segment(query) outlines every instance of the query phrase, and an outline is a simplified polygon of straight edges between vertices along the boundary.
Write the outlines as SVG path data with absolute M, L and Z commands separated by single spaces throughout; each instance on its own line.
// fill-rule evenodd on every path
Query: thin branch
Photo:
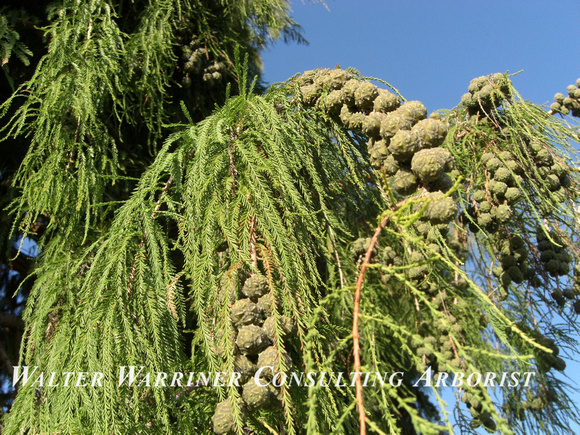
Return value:
M 363 390 L 360 370 L 361 364 L 360 353 L 359 330 L 360 304 L 362 285 L 364 281 L 364 276 L 375 246 L 382 231 L 390 219 L 391 215 L 387 215 L 380 223 L 371 239 L 370 244 L 366 252 L 361 266 L 356 285 L 354 298 L 352 334 L 353 338 L 354 371 L 356 380 L 356 397 L 359 414 L 360 430 L 360 435 L 366 435 L 366 425 L 363 398 Z M 396 211 L 399 207 L 408 202 L 424 197 L 425 191 L 420 194 L 403 200 L 391 207 L 391 211 Z
M 162 201 L 165 195 L 168 191 L 172 185 L 174 181 L 174 177 L 170 176 L 168 180 L 165 184 L 157 201 L 154 210 L 149 218 L 154 219 L 157 213 L 161 207 Z M 132 287 L 135 277 L 138 260 L 138 258 L 136 255 L 130 274 L 128 284 L 127 292 L 130 297 L 132 291 Z M 138 246 L 138 252 L 142 249 L 145 243 L 146 233 L 144 228 L 140 242 Z M 195 154 L 195 149 L 193 149 L 185 156 L 185 161 L 189 160 Z
M 171 176 L 170 177 L 163 187 L 161 194 L 151 215 L 151 219 L 154 219 L 161 206 L 162 201 L 166 193 L 169 189 L 173 183 L 175 177 Z M 138 261 L 138 257 L 136 255 L 130 274 L 128 284 L 128 288 L 127 290 L 129 296 L 132 291 L 132 286 L 135 278 L 137 265 Z M 144 228 L 142 235 L 137 251 L 139 251 L 144 247 L 146 236 L 146 232 Z
M 356 379 L 356 397 L 359 414 L 360 430 L 360 435 L 366 435 L 366 425 L 362 389 L 362 383 L 360 371 L 361 363 L 360 354 L 359 331 L 360 299 L 362 286 L 366 269 L 370 261 L 373 250 L 380 234 L 385 227 L 391 216 L 386 216 L 377 228 L 371 240 L 370 245 L 366 252 L 360 271 L 357 282 L 354 299 L 352 336 L 353 336 L 354 371 Z
M 251 216 L 250 219 L 250 232 L 249 241 L 250 253 L 252 261 L 252 265 L 256 270 L 258 267 L 258 262 L 256 250 L 256 221 L 255 217 Z
M 323 214 L 328 223 L 328 226 L 331 239 L 336 260 L 340 278 L 341 288 L 344 288 L 346 284 L 346 280 L 345 280 L 341 264 L 339 255 L 337 249 L 337 244 L 335 238 L 334 232 L 330 223 L 330 221 L 328 217 L 324 211 L 323 210 Z
M 230 141 L 228 145 L 228 152 L 230 164 L 229 169 L 229 174 L 233 180 L 231 190 L 231 194 L 233 198 L 235 191 L 235 187 L 237 183 L 237 178 L 238 172 L 235 165 L 234 149 L 232 144 L 238 138 L 239 132 L 239 125 L 236 129 L 236 133 L 230 130 Z
M 81 121 L 81 116 L 80 113 L 77 117 L 77 123 L 75 131 L 73 140 L 73 144 L 77 144 L 78 134 L 80 129 Z M 74 149 L 69 153 L 69 158 L 64 172 L 67 173 L 72 162 L 75 154 Z M 93 19 L 90 19 L 89 22 L 86 39 L 90 42 L 93 23 Z M 85 52 L 85 62 L 88 58 L 88 52 Z

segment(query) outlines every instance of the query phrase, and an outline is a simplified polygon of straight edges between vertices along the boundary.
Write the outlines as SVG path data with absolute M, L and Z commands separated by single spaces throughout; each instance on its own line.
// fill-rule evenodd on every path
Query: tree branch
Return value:
M 255 217 L 252 216 L 248 219 L 250 219 L 250 233 L 249 242 L 250 250 L 250 254 L 252 261 L 252 266 L 257 269 L 258 265 L 258 261 L 257 256 L 255 245 L 256 245 L 256 221 Z
M 366 435 L 366 425 L 362 389 L 362 383 L 360 370 L 361 364 L 360 353 L 359 330 L 360 304 L 362 285 L 364 281 L 364 276 L 375 246 L 382 231 L 390 219 L 391 215 L 387 215 L 380 223 L 375 232 L 372 238 L 369 246 L 366 252 L 361 266 L 356 285 L 354 298 L 352 334 L 353 338 L 354 371 L 356 379 L 356 397 L 359 414 L 360 430 L 360 435 Z M 392 207 L 391 210 L 394 211 L 407 202 L 419 199 L 424 196 L 423 192 L 415 197 L 411 197 L 401 201 Z
M 172 185 L 175 177 L 171 176 L 165 184 L 162 190 L 159 198 L 153 211 L 151 215 L 151 219 L 154 219 L 161 206 L 164 197 L 166 193 Z M 130 274 L 129 278 L 127 292 L 129 296 L 132 292 L 132 288 L 136 273 L 137 265 L 138 261 L 138 257 L 136 255 Z M 142 235 L 137 251 L 139 251 L 143 248 L 145 243 L 146 235 L 145 229 L 143 229 Z
M 362 389 L 362 384 L 360 371 L 361 363 L 360 354 L 359 331 L 358 324 L 359 326 L 360 303 L 362 286 L 366 269 L 370 261 L 374 247 L 380 234 L 386 225 L 391 216 L 386 216 L 377 228 L 371 240 L 370 245 L 365 254 L 365 257 L 361 267 L 356 286 L 354 299 L 353 318 L 353 324 L 352 333 L 353 339 L 354 371 L 356 379 L 356 397 L 359 414 L 360 430 L 360 435 L 366 435 L 366 425 Z
M 346 280 L 345 280 L 341 264 L 339 255 L 337 249 L 337 244 L 335 238 L 334 232 L 332 228 L 332 226 L 326 212 L 323 211 L 323 214 L 328 224 L 329 232 L 333 246 L 335 257 L 337 262 L 337 266 L 339 273 L 341 288 L 343 288 L 346 284 Z
M 162 205 L 162 201 L 174 182 L 174 177 L 170 176 L 162 189 L 161 193 L 157 201 L 153 211 L 150 217 L 151 219 L 155 218 Z M 131 270 L 128 282 L 127 288 L 127 292 L 130 297 L 132 292 L 132 288 L 135 277 L 138 260 L 138 257 L 136 256 Z M 137 251 L 140 251 L 144 246 L 146 238 L 146 233 L 144 228 L 142 235 Z M 188 161 L 195 154 L 195 149 L 193 149 L 185 156 L 185 161 Z

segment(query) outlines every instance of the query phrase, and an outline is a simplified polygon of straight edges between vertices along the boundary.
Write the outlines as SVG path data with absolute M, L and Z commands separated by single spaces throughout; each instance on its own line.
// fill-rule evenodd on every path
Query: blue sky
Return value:
M 304 45 L 277 43 L 270 49 L 263 52 L 264 80 L 269 83 L 283 81 L 297 73 L 316 68 L 355 67 L 364 75 L 383 79 L 398 89 L 407 100 L 421 100 L 430 112 L 439 109 L 450 109 L 458 104 L 472 78 L 497 72 L 521 73 L 511 79 L 522 98 L 538 104 L 550 104 L 556 92 L 566 93 L 566 86 L 575 82 L 580 76 L 580 5 L 578 1 L 538 0 L 448 0 L 442 1 L 410 0 L 327 0 L 328 9 L 320 3 L 296 1 L 292 3 L 293 17 L 303 28 L 303 34 L 310 44 Z M 579 364 L 568 361 L 567 374 L 578 388 Z M 580 398 L 578 394 L 572 397 L 579 403 Z
M 538 104 L 551 102 L 555 92 L 565 92 L 566 87 L 580 77 L 580 60 L 578 45 L 580 38 L 580 1 L 457 0 L 436 1 L 414 0 L 328 0 L 328 10 L 320 3 L 296 1 L 292 3 L 293 17 L 303 28 L 303 33 L 310 45 L 304 45 L 277 43 L 263 54 L 265 80 L 270 83 L 284 80 L 296 73 L 315 68 L 340 66 L 357 68 L 363 75 L 378 77 L 392 84 L 409 100 L 419 99 L 430 111 L 456 106 L 472 78 L 496 72 L 523 72 L 513 79 L 516 88 L 524 98 Z

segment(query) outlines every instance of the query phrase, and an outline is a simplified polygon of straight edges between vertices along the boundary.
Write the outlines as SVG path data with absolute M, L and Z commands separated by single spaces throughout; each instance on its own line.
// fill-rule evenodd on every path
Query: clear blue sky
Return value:
M 279 42 L 263 53 L 265 80 L 270 83 L 284 80 L 297 73 L 310 69 L 336 66 L 357 68 L 363 75 L 381 78 L 392 84 L 409 100 L 420 99 L 430 111 L 456 106 L 472 78 L 496 72 L 523 72 L 512 80 L 523 97 L 539 104 L 551 102 L 555 92 L 565 92 L 567 86 L 580 77 L 580 2 L 551 0 L 447 0 L 443 1 L 409 0 L 328 0 L 328 10 L 320 3 L 293 1 L 293 18 L 302 26 L 309 45 L 286 44 Z
M 538 104 L 551 103 L 556 92 L 562 92 L 580 76 L 580 1 L 542 0 L 447 0 L 443 1 L 409 0 L 327 0 L 328 10 L 321 3 L 293 1 L 293 17 L 303 28 L 303 34 L 310 44 L 304 45 L 277 43 L 270 49 L 263 52 L 264 78 L 268 83 L 283 81 L 297 73 L 316 68 L 355 67 L 365 76 L 378 77 L 392 84 L 409 100 L 421 100 L 430 111 L 456 107 L 472 78 L 497 72 L 522 72 L 511 80 L 523 98 Z M 580 365 L 568 361 L 567 374 L 578 388 L 580 374 Z M 579 402 L 580 395 L 571 396 Z

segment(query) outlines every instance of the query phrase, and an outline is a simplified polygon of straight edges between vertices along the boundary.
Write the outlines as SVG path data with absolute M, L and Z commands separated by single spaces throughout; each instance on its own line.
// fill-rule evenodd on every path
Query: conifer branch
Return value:
M 166 193 L 170 188 L 174 181 L 174 177 L 170 176 L 163 188 L 154 208 L 154 210 L 149 218 L 154 219 L 161 206 L 163 200 Z M 135 277 L 136 270 L 137 268 L 138 258 L 136 257 L 133 264 L 129 277 L 127 292 L 130 296 L 132 287 Z M 137 251 L 140 251 L 144 247 L 146 236 L 146 231 L 147 230 L 143 229 L 142 235 Z
M 521 111 L 482 112 L 480 118 L 463 117 L 465 109 L 454 109 L 445 124 L 456 133 L 443 145 L 455 158 L 457 170 L 430 182 L 420 159 L 432 152 L 416 151 L 410 161 L 381 131 L 385 120 L 402 122 L 413 103 L 395 115 L 372 113 L 366 97 L 378 91 L 338 70 L 317 71 L 259 96 L 245 83 L 252 70 L 237 68 L 242 95 L 219 102 L 211 116 L 196 110 L 206 103 L 184 99 L 183 107 L 196 107 L 187 127 L 170 136 L 151 164 L 133 145 L 147 140 L 153 153 L 173 116 L 171 86 L 186 90 L 173 80 L 188 67 L 188 79 L 221 56 L 228 62 L 231 52 L 215 32 L 203 31 L 212 26 L 206 13 L 193 42 L 179 27 L 177 17 L 204 10 L 197 0 L 188 6 L 178 0 L 155 1 L 127 22 L 109 13 L 109 2 L 97 0 L 77 20 L 72 3 L 51 29 L 53 43 L 44 74 L 35 76 L 31 98 L 7 129 L 35 135 L 19 179 L 23 192 L 14 208 L 32 215 L 45 211 L 63 231 L 55 231 L 43 246 L 25 314 L 26 333 L 22 360 L 48 370 L 105 371 L 123 364 L 143 364 L 150 371 L 235 369 L 239 357 L 233 305 L 245 303 L 253 325 L 266 331 L 266 311 L 271 302 L 275 334 L 269 343 L 290 358 L 273 364 L 281 371 L 300 366 L 308 373 L 345 369 L 352 375 L 357 390 L 314 387 L 308 390 L 281 387 L 276 394 L 284 413 L 252 410 L 243 417 L 240 394 L 247 406 L 254 401 L 238 389 L 224 394 L 197 382 L 165 395 L 162 389 L 104 389 L 43 390 L 41 405 L 23 388 L 13 405 L 6 432 L 52 433 L 58 427 L 66 433 L 85 426 L 95 433 L 140 433 L 145 430 L 193 433 L 210 421 L 208 400 L 227 395 L 234 401 L 232 428 L 219 428 L 223 407 L 216 406 L 213 421 L 217 435 L 250 429 L 258 433 L 338 433 L 395 432 L 403 423 L 422 433 L 439 433 L 437 410 L 445 407 L 439 397 L 433 403 L 412 388 L 362 390 L 362 370 L 390 373 L 400 361 L 410 362 L 412 377 L 421 372 L 423 364 L 469 372 L 474 369 L 497 372 L 539 363 L 551 347 L 532 334 L 564 334 L 539 307 L 538 300 L 545 302 L 545 289 L 523 292 L 523 286 L 510 285 L 506 303 L 484 288 L 506 283 L 506 274 L 531 273 L 527 265 L 544 267 L 533 236 L 522 243 L 533 251 L 529 262 L 512 263 L 528 257 L 522 247 L 493 245 L 510 243 L 541 217 L 547 219 L 533 235 L 545 234 L 552 251 L 553 231 L 577 241 L 575 213 L 560 214 L 553 195 L 573 194 L 579 182 L 566 165 L 559 165 L 556 150 L 543 149 L 528 155 L 524 129 L 529 129 L 535 142 L 552 140 L 539 127 L 547 125 L 534 111 L 527 125 Z M 499 217 L 500 196 L 489 183 L 490 174 L 501 175 L 500 162 L 526 201 L 512 204 L 513 222 L 502 222 L 500 232 L 479 222 L 486 200 Z M 481 402 L 504 434 L 511 431 L 510 421 L 524 396 L 549 391 L 544 379 L 503 404 L 486 397 Z M 579 264 L 577 251 L 570 247 L 570 255 L 558 251 L 558 277 L 543 272 L 545 288 L 565 292 L 565 280 L 580 280 L 571 269 Z M 555 428 L 571 413 L 552 406 L 522 423 L 530 434 L 548 431 L 537 416 L 547 416 Z M 268 298 L 241 301 L 248 272 L 267 277 Z M 472 268 L 463 234 L 467 234 L 483 260 Z M 480 150 L 500 156 L 495 169 L 481 167 Z M 233 75 L 220 67 L 205 77 L 222 84 Z M 230 9 L 242 27 L 251 19 L 232 2 Z M 451 205 L 437 212 L 437 190 L 441 190 Z M 439 123 L 424 119 L 401 137 Z M 83 221 L 90 246 L 74 240 Z M 128 177 L 117 177 L 116 170 L 141 158 L 136 168 L 126 166 Z M 189 89 L 206 94 L 200 74 Z M 432 154 L 434 170 L 441 167 L 442 148 Z M 254 350 L 243 357 L 254 364 L 261 356 Z M 467 233 L 467 221 L 479 227 L 478 235 Z M 283 320 L 296 328 L 283 338 Z M 547 187 L 546 177 L 562 186 L 556 191 Z M 510 149 L 511 167 L 498 147 Z M 382 92 L 378 108 L 393 100 Z M 343 322 L 350 311 L 353 317 L 352 329 Z M 74 105 L 60 96 L 79 95 Z M 520 142 L 523 151 L 516 156 L 512 147 Z M 124 146 L 117 166 L 116 145 Z M 430 192 L 412 196 L 418 187 Z M 545 361 L 561 366 L 555 356 Z M 414 173 L 421 181 L 404 180 Z M 2 346 L 12 358 L 12 346 Z M 522 181 L 513 176 L 519 167 Z M 11 321 L 0 316 L 0 326 Z M 485 201 L 475 200 L 474 189 Z M 74 60 L 79 71 L 68 68 Z
M 155 218 L 161 207 L 164 198 L 167 193 L 172 186 L 175 179 L 172 174 L 167 181 L 162 189 L 153 211 L 150 217 L 151 220 L 156 219 Z M 132 287 L 135 277 L 138 262 L 138 258 L 136 257 L 133 263 L 129 278 L 127 289 L 128 296 L 131 294 Z M 142 236 L 139 243 L 137 251 L 139 251 L 144 247 L 146 236 L 146 232 L 145 227 L 142 232 Z M 195 153 L 195 149 L 192 149 L 186 156 L 184 160 L 186 162 L 193 157 Z
M 257 270 L 258 264 L 258 260 L 256 250 L 256 220 L 254 216 L 250 216 L 250 230 L 249 228 L 250 234 L 249 239 L 250 255 L 253 267 Z
M 356 377 L 356 398 L 359 415 L 360 435 L 366 435 L 366 423 L 364 407 L 361 375 L 360 371 L 361 365 L 359 334 L 360 303 L 362 286 L 366 270 L 369 263 L 375 246 L 382 231 L 385 227 L 391 216 L 386 216 L 381 222 L 375 231 L 368 248 L 361 266 L 356 285 L 354 298 L 353 319 L 352 335 L 353 339 L 353 346 L 354 364 L 353 371 Z
M 337 250 L 337 245 L 333 229 L 331 225 L 327 215 L 324 210 L 323 214 L 328 224 L 329 231 L 333 247 L 333 249 L 338 268 L 341 288 L 343 288 L 346 284 L 346 282 L 340 260 L 340 257 Z
M 359 413 L 360 435 L 366 435 L 366 422 L 363 397 L 363 389 L 360 370 L 361 366 L 359 331 L 360 303 L 363 283 L 366 270 L 370 262 L 373 251 L 381 233 L 389 221 L 392 215 L 390 213 L 383 218 L 374 233 L 372 237 L 360 268 L 355 289 L 353 313 L 353 324 L 352 329 L 354 362 L 353 371 L 356 377 L 356 394 L 357 406 Z M 403 205 L 408 202 L 420 199 L 424 196 L 424 191 L 418 195 L 402 200 L 390 209 L 391 212 L 395 212 Z

